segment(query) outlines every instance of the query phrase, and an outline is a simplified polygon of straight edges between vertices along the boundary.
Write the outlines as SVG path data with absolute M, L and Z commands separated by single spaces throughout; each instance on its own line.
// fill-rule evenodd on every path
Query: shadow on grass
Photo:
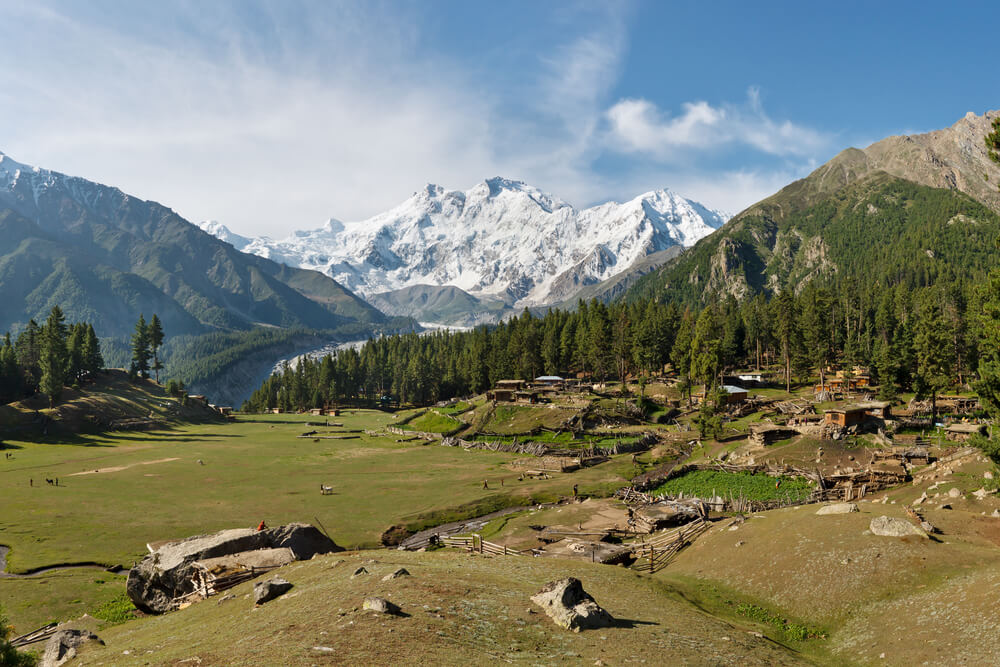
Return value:
M 631 629 L 640 626 L 647 626 L 645 625 L 657 626 L 661 624 L 653 621 L 646 621 L 618 618 L 613 619 L 612 627 Z

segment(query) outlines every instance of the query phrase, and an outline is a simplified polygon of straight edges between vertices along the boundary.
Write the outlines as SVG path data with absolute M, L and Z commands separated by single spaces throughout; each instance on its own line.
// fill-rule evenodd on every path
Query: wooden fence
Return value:
M 469 552 L 474 553 L 508 556 L 513 555 L 525 555 L 523 552 L 516 550 L 484 540 L 480 534 L 473 534 L 469 536 L 445 537 L 440 537 L 440 543 L 446 546 L 463 549 Z
M 683 548 L 708 529 L 709 525 L 704 519 L 699 518 L 692 522 L 666 532 L 657 534 L 633 546 L 631 550 L 636 561 L 633 566 L 634 569 L 648 572 L 652 574 L 666 566 L 676 555 Z

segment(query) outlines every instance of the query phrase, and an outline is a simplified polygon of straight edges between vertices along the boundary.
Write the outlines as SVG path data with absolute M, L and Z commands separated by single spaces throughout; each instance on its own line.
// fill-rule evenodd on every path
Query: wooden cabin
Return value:
M 525 390 L 523 391 L 518 391 L 514 392 L 514 401 L 517 403 L 534 404 L 539 402 L 538 397 L 538 392 Z
M 824 411 L 824 420 L 825 424 L 834 425 L 844 428 L 863 423 L 868 417 L 864 408 L 860 408 L 855 406 L 850 406 L 840 409 L 832 409 Z
M 873 401 L 868 401 L 870 402 L 859 403 L 854 406 L 864 409 L 866 414 L 871 417 L 882 419 L 892 419 L 891 404 L 887 402 Z
M 957 423 L 949 425 L 945 429 L 945 436 L 947 440 L 958 442 L 966 441 L 976 435 L 987 435 L 987 427 L 983 424 Z

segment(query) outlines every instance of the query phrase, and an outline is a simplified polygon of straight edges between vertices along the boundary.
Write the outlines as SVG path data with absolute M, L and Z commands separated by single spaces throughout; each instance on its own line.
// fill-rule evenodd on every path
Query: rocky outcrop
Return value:
M 232 529 L 209 535 L 197 536 L 161 545 L 130 570 L 126 585 L 128 595 L 137 608 L 147 613 L 160 614 L 174 609 L 176 598 L 195 591 L 193 564 L 198 561 L 263 549 L 289 548 L 297 560 L 305 560 L 314 556 L 344 550 L 314 527 L 308 524 L 294 523 L 260 531 L 249 529 Z
M 90 641 L 96 641 L 102 645 L 105 643 L 96 635 L 86 630 L 68 629 L 57 632 L 46 642 L 44 652 L 39 663 L 40 667 L 59 667 L 73 659 L 76 655 L 78 646 Z
M 380 597 L 366 597 L 363 602 L 363 610 L 372 611 L 383 614 L 399 615 L 401 611 L 400 607 Z
M 873 518 L 870 524 L 870 530 L 872 534 L 880 536 L 902 537 L 913 536 L 927 537 L 926 533 L 922 530 L 906 520 L 884 516 Z
M 556 625 L 577 632 L 581 630 L 608 627 L 614 623 L 613 617 L 596 603 L 594 599 L 584 591 L 581 583 L 578 579 L 572 577 L 548 583 L 539 593 L 531 597 L 532 601 L 543 609 Z
M 818 515 L 829 515 L 855 513 L 859 511 L 857 504 L 853 503 L 832 503 L 822 507 L 815 513 Z
M 291 590 L 294 585 L 282 578 L 275 577 L 271 579 L 255 583 L 253 590 L 254 602 L 258 605 L 263 604 L 276 598 Z

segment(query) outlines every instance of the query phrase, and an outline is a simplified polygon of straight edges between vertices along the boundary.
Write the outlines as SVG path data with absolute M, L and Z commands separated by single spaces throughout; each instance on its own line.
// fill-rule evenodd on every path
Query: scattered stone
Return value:
M 312 650 L 326 653 L 333 652 L 335 649 L 331 647 L 321 646 L 313 646 Z
M 43 655 L 39 663 L 40 667 L 59 667 L 76 657 L 78 647 L 89 641 L 96 641 L 103 646 L 104 643 L 97 635 L 85 630 L 68 629 L 57 632 L 46 642 Z
M 921 523 L 921 529 L 928 534 L 930 534 L 938 532 L 935 526 L 934 526 L 929 522 L 924 519 Z
M 745 541 L 741 540 L 739 541 L 737 541 L 734 546 L 736 547 L 740 547 L 744 545 L 745 543 Z
M 236 598 L 236 596 L 231 594 L 227 594 L 223 596 L 217 601 L 217 605 L 221 605 L 222 603 Z
M 556 625 L 577 632 L 583 629 L 610 627 L 614 620 L 610 614 L 598 605 L 592 597 L 585 592 L 580 581 L 572 577 L 547 583 L 540 592 L 530 598 L 534 603 L 543 609 Z
M 351 578 L 352 579 L 369 574 L 369 572 L 364 566 L 360 566 L 352 573 Z
M 1000 518 L 1000 509 L 994 509 L 994 510 L 991 515 L 991 517 L 996 518 Z
M 870 528 L 871 533 L 881 536 L 901 537 L 914 535 L 926 537 L 926 533 L 907 521 L 902 519 L 885 516 L 882 516 L 871 519 Z
M 379 613 L 396 615 L 400 613 L 400 608 L 382 597 L 365 597 L 362 609 Z
M 398 578 L 406 576 L 411 576 L 409 572 L 404 568 L 399 568 L 393 572 L 384 576 L 381 581 L 389 581 Z
M 276 598 L 284 594 L 292 588 L 293 584 L 282 578 L 275 577 L 269 580 L 255 582 L 253 590 L 254 601 L 256 605 L 263 604 Z
M 822 515 L 845 514 L 857 512 L 859 511 L 857 504 L 853 503 L 833 503 L 822 507 L 815 513 L 818 515 Z
M 956 487 L 952 487 L 948 492 L 948 496 L 952 498 L 959 498 L 962 494 L 960 490 Z
M 940 504 L 937 508 L 939 510 L 951 510 L 952 508 L 951 504 L 947 503 L 942 503 L 944 504 Z
M 984 488 L 980 488 L 979 490 L 975 491 L 972 495 L 979 500 L 982 500 L 994 492 L 988 491 Z
M 989 471 L 985 471 L 983 474 L 984 479 L 986 479 L 990 480 L 994 479 L 994 475 L 993 472 Z

